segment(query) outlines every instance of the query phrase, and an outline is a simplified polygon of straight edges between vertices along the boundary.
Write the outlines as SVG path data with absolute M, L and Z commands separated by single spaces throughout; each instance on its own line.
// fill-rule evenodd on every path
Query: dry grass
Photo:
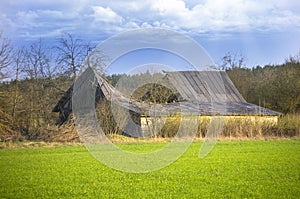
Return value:
M 0 142 L 0 149 L 18 149 L 41 148 L 47 148 L 66 147 L 79 146 L 83 146 L 83 143 L 79 142 L 48 142 L 38 141 L 34 142 L 30 141 L 24 141 L 22 142 Z M 167 143 L 172 141 L 172 138 L 130 138 L 125 136 L 117 135 L 107 135 L 113 144 L 114 143 L 149 143 Z M 221 136 L 218 138 L 218 142 L 244 141 L 274 141 L 279 140 L 277 141 L 290 140 L 300 140 L 300 137 L 280 137 L 276 136 L 262 137 L 227 137 Z M 203 138 L 195 137 L 193 141 L 194 142 L 201 142 L 205 141 L 205 138 Z
M 220 141 L 254 140 L 273 140 L 296 139 L 300 139 L 300 114 L 290 114 L 279 117 L 277 124 L 265 120 L 261 120 L 262 117 L 250 118 L 245 117 L 243 118 L 228 118 L 226 119 L 222 128 L 222 132 L 219 137 Z M 0 149 L 7 148 L 25 148 L 48 147 L 66 146 L 73 145 L 78 145 L 80 141 L 77 134 L 74 130 L 74 127 L 73 126 L 62 132 L 58 131 L 48 133 L 38 142 L 26 141 L 13 142 L 13 140 L 8 140 L 8 142 L 0 142 Z M 180 121 L 180 117 L 168 118 L 165 124 L 156 138 L 133 138 L 124 136 L 117 134 L 107 134 L 108 138 L 114 143 L 124 143 L 147 142 L 170 142 L 176 133 L 177 133 Z M 198 132 L 194 141 L 204 141 L 206 133 L 210 125 L 210 121 L 209 117 L 200 117 Z M 43 138 L 47 136 L 47 139 Z
M 12 149 L 29 148 L 53 148 L 57 147 L 74 146 L 80 146 L 83 144 L 79 142 L 48 142 L 38 141 L 34 142 L 30 141 L 25 141 L 23 142 L 0 142 L 0 149 Z

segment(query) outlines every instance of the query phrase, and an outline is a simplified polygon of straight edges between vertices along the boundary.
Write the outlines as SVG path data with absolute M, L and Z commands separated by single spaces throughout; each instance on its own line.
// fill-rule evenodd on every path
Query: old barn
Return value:
M 181 114 L 189 115 L 210 116 L 214 116 L 237 117 L 241 118 L 246 117 L 251 119 L 258 117 L 262 120 L 276 123 L 280 113 L 271 110 L 249 103 L 243 98 L 227 75 L 225 71 L 183 71 L 165 72 L 165 80 L 171 85 L 176 85 L 177 101 L 165 103 L 160 103 L 158 108 L 152 103 L 146 103 L 132 99 L 119 91 L 111 85 L 99 74 L 91 68 L 87 68 L 77 79 L 78 85 L 86 83 L 92 79 L 97 78 L 97 82 L 95 96 L 96 101 L 106 100 L 110 101 L 123 108 L 129 110 L 134 122 L 140 126 L 140 131 L 145 131 L 147 125 L 152 123 L 147 119 L 153 115 L 163 117 Z M 58 126 L 67 121 L 72 110 L 72 96 L 74 83 L 64 94 L 53 109 L 53 112 L 59 112 Z M 96 85 L 90 84 L 91 87 Z

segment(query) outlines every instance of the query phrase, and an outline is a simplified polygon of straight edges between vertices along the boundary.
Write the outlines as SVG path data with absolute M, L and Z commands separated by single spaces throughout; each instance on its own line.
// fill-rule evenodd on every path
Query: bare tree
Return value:
M 29 49 L 26 49 L 25 54 L 25 58 L 23 64 L 23 68 L 22 70 L 28 75 L 30 79 L 33 79 L 44 78 L 48 76 L 48 71 L 50 67 L 50 60 L 46 52 L 46 48 L 42 42 L 41 38 L 39 41 L 30 45 Z
M 285 59 L 285 64 L 290 63 L 299 64 L 300 62 L 300 50 L 296 55 L 293 56 L 289 56 L 289 58 Z
M 57 55 L 56 62 L 63 70 L 63 72 L 75 78 L 79 70 L 81 65 L 88 53 L 92 48 L 90 44 L 91 43 L 85 43 L 83 40 L 74 38 L 71 34 L 67 33 L 65 33 L 60 39 L 57 46 L 53 47 L 57 50 Z
M 3 37 L 3 33 L 1 31 L 0 33 L 0 80 L 1 80 L 7 77 L 7 71 L 5 71 L 10 64 L 12 60 L 11 54 L 13 49 L 11 45 L 10 40 L 7 38 Z
M 47 100 L 48 95 L 51 95 L 51 93 L 46 93 L 46 89 L 47 84 L 49 84 L 48 80 L 49 76 L 48 72 L 47 72 L 50 67 L 50 59 L 48 58 L 46 46 L 43 44 L 41 38 L 38 42 L 31 44 L 29 48 L 25 50 L 25 57 L 22 63 L 22 69 L 29 79 L 28 84 L 28 90 L 26 98 L 27 103 L 26 106 L 26 132 L 37 132 L 38 128 L 44 123 L 44 119 L 47 115 L 46 108 L 49 102 Z
M 227 52 L 223 58 L 222 57 L 222 62 L 220 66 L 219 67 L 220 69 L 225 70 L 236 68 L 241 68 L 245 66 L 245 57 L 243 55 L 239 54 L 234 54 Z
M 15 125 L 17 117 L 16 118 L 18 106 L 20 101 L 21 101 L 21 96 L 19 90 L 19 77 L 22 72 L 22 64 L 24 63 L 25 55 L 25 51 L 24 47 L 22 47 L 14 51 L 13 62 L 12 61 L 13 68 L 15 72 L 15 78 L 13 90 L 12 109 L 12 122 L 13 126 Z
M 85 60 L 84 65 L 85 66 L 83 69 L 84 71 L 86 67 L 90 67 L 94 69 L 100 74 L 104 74 L 106 66 L 106 65 L 111 59 L 103 53 L 101 49 L 97 48 L 90 48 L 92 49 L 88 54 L 88 55 Z

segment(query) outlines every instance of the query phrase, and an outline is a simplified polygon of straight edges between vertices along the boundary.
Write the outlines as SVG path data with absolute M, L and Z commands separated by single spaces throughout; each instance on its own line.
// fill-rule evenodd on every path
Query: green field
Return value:
M 126 173 L 114 170 L 105 166 L 93 158 L 83 146 L 61 146 L 53 148 L 0 149 L 0 176 L 1 180 L 0 187 L 0 198 L 300 198 L 300 140 L 283 140 L 281 141 L 246 141 L 218 142 L 213 151 L 205 159 L 199 159 L 198 155 L 201 142 L 195 142 L 183 156 L 171 165 L 161 170 L 143 174 Z M 163 143 L 128 143 L 120 145 L 126 150 L 140 151 L 159 148 Z

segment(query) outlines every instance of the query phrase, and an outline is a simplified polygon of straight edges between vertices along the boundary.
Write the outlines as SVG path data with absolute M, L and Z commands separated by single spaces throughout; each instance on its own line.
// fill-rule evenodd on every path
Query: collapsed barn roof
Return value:
M 94 78 L 98 79 L 95 95 L 98 95 L 98 99 L 104 98 L 124 108 L 142 115 L 169 115 L 181 113 L 182 114 L 213 115 L 279 115 L 280 113 L 249 103 L 243 98 L 227 75 L 225 71 L 186 71 L 164 72 L 166 73 L 165 77 L 171 84 L 176 85 L 176 89 L 181 97 L 179 102 L 159 104 L 159 109 L 153 108 L 154 104 L 141 102 L 130 99 L 130 97 L 126 96 L 111 85 L 99 74 L 91 68 L 87 68 L 77 79 L 77 85 L 79 85 Z M 54 107 L 53 112 L 60 112 L 60 124 L 66 121 L 72 109 L 71 105 L 74 83 L 73 83 Z

